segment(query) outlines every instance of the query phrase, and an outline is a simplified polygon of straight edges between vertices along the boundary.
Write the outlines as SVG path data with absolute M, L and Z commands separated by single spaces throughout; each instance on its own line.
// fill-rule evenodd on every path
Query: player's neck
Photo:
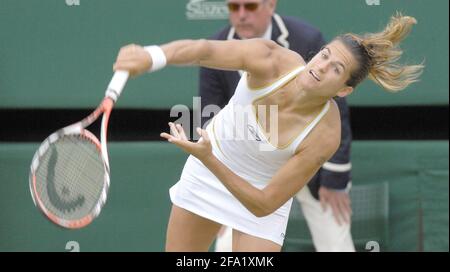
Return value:
M 321 110 L 328 100 L 329 102 L 329 98 L 325 97 L 321 97 L 316 95 L 312 92 L 310 92 L 303 90 L 301 90 L 296 92 L 296 94 L 292 97 L 292 101 L 291 104 L 293 108 L 294 111 L 300 114 L 305 115 L 311 114 Z
M 291 94 L 289 98 L 290 102 L 289 103 L 291 110 L 300 114 L 305 115 L 316 112 L 320 109 L 322 109 L 325 104 L 330 98 L 317 95 L 317 92 L 306 90 L 295 84 L 295 88 L 290 89 Z M 297 83 L 297 81 L 294 82 Z

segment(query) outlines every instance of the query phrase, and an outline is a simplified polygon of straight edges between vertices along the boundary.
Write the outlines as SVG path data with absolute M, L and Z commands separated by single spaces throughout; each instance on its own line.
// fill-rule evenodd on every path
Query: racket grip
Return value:
M 110 82 L 106 91 L 105 95 L 110 98 L 115 102 L 117 100 L 121 93 L 127 81 L 129 76 L 129 72 L 127 71 L 120 70 L 115 72 Z

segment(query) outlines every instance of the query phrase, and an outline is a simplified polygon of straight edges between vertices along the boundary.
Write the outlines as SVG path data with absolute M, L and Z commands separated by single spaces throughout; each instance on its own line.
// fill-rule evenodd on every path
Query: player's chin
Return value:
M 301 85 L 303 90 L 308 91 L 306 90 L 316 91 L 320 89 L 321 87 L 320 81 L 319 83 L 318 81 L 308 78 L 305 81 L 305 79 L 300 82 Z

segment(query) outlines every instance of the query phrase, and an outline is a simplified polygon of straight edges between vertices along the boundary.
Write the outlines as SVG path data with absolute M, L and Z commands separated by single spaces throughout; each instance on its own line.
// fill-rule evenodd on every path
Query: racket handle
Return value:
M 115 102 L 117 100 L 121 93 L 127 81 L 129 76 L 129 72 L 121 70 L 122 71 L 116 71 L 113 76 L 110 82 L 106 91 L 105 95 L 110 98 Z

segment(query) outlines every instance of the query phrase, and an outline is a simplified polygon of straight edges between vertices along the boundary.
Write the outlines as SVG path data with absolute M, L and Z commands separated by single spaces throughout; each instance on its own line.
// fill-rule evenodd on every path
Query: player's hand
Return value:
M 172 123 L 169 123 L 171 134 L 165 133 L 161 133 L 160 136 L 168 140 L 168 142 L 175 144 L 186 152 L 193 155 L 197 158 L 202 161 L 208 159 L 212 154 L 212 148 L 209 137 L 206 131 L 197 127 L 197 132 L 201 137 L 198 142 L 195 143 L 190 141 L 186 136 L 184 131 L 181 125 Z
M 148 71 L 152 64 L 152 60 L 148 52 L 141 46 L 132 44 L 125 46 L 121 48 L 118 54 L 116 61 L 113 66 L 114 71 L 120 70 L 124 70 L 129 72 L 131 76 L 137 76 Z
M 350 199 L 348 193 L 344 191 L 330 189 L 323 186 L 321 186 L 319 190 L 319 199 L 323 210 L 326 211 L 328 205 L 331 207 L 334 217 L 339 226 L 343 223 L 347 223 L 346 224 L 350 223 L 350 219 L 352 212 Z

